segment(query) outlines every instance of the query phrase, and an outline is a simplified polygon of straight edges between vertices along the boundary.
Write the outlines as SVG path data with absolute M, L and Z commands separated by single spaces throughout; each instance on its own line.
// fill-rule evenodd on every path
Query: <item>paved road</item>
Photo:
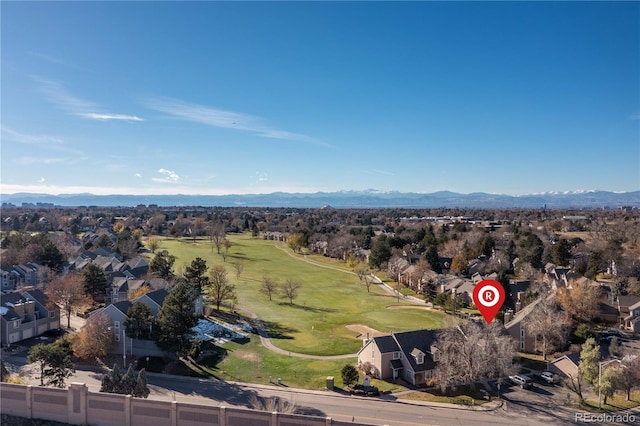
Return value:
M 295 403 L 301 413 L 369 424 L 395 426 L 440 425 L 453 426 L 457 425 L 484 424 L 525 426 L 542 424 L 557 425 L 573 424 L 576 411 L 562 405 L 558 399 L 553 397 L 555 388 L 537 384 L 534 392 L 521 390 L 515 387 L 502 388 L 506 403 L 490 403 L 480 407 L 465 407 L 403 400 L 401 395 L 388 395 L 378 398 L 363 398 L 327 391 L 312 391 L 273 385 L 258 385 L 148 373 L 148 381 L 151 391 L 150 399 L 172 400 L 210 405 L 212 403 L 228 406 L 250 407 L 251 396 L 268 397 L 275 396 Z M 91 391 L 99 391 L 102 374 L 98 368 L 79 365 L 75 375 L 67 381 L 86 383 Z M 29 383 L 35 385 L 40 384 L 33 364 L 27 366 L 24 355 L 9 356 L 3 355 L 3 361 L 30 373 Z M 640 421 L 640 408 L 632 411 Z M 563 392 L 558 386 L 557 391 Z

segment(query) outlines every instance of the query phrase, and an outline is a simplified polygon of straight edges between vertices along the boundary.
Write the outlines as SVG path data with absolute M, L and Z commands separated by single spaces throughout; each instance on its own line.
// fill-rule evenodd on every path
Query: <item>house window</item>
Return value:
M 375 359 L 375 350 L 372 349 L 372 355 L 371 353 L 372 357 L 371 355 L 372 360 Z
M 424 362 L 424 354 L 420 353 L 416 358 L 416 363 L 419 364 L 423 364 Z
M 114 321 L 114 329 L 117 331 L 119 331 L 120 327 L 120 321 Z
M 13 322 L 13 328 L 15 329 L 19 328 L 20 324 L 20 320 L 16 320 L 14 321 Z
M 397 351 L 393 353 L 393 359 L 396 360 L 401 358 L 401 353 L 398 351 Z
M 49 314 L 49 318 L 55 318 L 55 311 L 50 311 Z
M 520 343 L 520 350 L 523 351 L 525 350 L 525 342 L 523 339 Z
M 526 330 L 522 329 L 520 331 L 520 337 L 523 338 L 525 337 L 525 331 Z

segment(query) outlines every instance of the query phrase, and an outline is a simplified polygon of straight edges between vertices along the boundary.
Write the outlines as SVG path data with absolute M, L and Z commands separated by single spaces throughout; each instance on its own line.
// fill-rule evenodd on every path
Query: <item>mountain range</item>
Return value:
M 364 190 L 308 193 L 291 193 L 277 192 L 266 194 L 220 195 L 121 195 L 63 194 L 58 195 L 27 193 L 0 195 L 0 202 L 20 206 L 24 203 L 45 203 L 60 206 L 135 206 L 139 205 L 180 206 L 259 207 L 284 207 L 317 208 L 329 206 L 336 208 L 483 208 L 487 209 L 500 208 L 617 208 L 625 206 L 640 208 L 640 191 L 627 192 L 591 191 L 581 191 L 558 193 L 545 193 L 515 196 L 498 194 L 478 193 L 463 194 L 447 191 L 428 193 L 418 193 L 391 191 Z

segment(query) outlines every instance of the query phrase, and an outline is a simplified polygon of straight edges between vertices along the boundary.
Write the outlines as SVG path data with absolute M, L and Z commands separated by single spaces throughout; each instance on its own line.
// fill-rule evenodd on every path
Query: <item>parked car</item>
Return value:
M 552 373 L 548 371 L 545 371 L 538 374 L 538 376 L 539 378 L 549 384 L 552 384 L 556 382 L 556 380 L 553 374 L 554 373 Z
M 522 389 L 527 389 L 531 388 L 533 384 L 531 379 L 528 377 L 520 375 L 517 375 L 513 376 L 509 376 L 509 378 L 514 384 L 519 385 Z

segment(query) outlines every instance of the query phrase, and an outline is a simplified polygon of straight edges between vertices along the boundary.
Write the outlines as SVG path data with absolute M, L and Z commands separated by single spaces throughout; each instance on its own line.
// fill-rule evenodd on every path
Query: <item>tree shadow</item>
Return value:
M 280 306 L 294 308 L 315 313 L 328 313 L 337 312 L 337 310 L 335 309 L 330 308 L 314 307 L 312 306 L 295 304 L 295 303 L 291 304 L 286 302 L 279 302 L 278 305 Z
M 267 335 L 267 337 L 275 339 L 292 339 L 294 338 L 288 334 L 293 333 L 298 331 L 298 330 L 281 324 L 276 322 L 270 321 L 262 321 L 263 327 Z M 256 331 L 254 334 L 258 334 Z

